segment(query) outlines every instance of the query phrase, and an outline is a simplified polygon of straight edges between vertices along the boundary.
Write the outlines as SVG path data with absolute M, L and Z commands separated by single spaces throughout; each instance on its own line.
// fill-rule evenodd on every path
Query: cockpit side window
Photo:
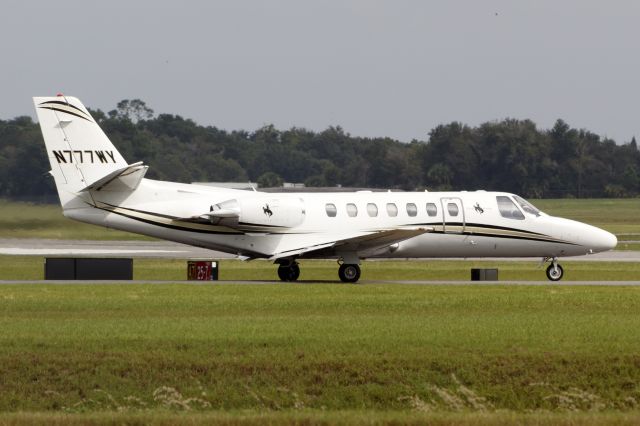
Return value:
M 529 202 L 521 197 L 514 195 L 515 200 L 525 212 L 536 216 L 540 216 L 540 210 L 538 209 Z
M 524 214 L 519 210 L 514 202 L 509 197 L 505 196 L 497 196 L 496 198 L 500 215 L 505 218 L 521 220 L 525 220 Z

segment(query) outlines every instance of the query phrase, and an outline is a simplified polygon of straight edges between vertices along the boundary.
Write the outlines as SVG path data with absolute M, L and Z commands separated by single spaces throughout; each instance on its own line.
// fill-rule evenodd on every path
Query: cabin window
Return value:
M 428 216 L 433 217 L 435 217 L 437 214 L 438 209 L 437 208 L 436 204 L 432 203 L 427 203 L 426 205 L 426 209 Z
M 396 217 L 398 214 L 398 209 L 395 203 L 387 203 L 386 207 L 388 215 L 388 216 L 392 217 Z
M 448 203 L 447 205 L 447 209 L 450 216 L 458 216 L 459 212 L 459 208 L 457 204 L 455 203 Z
M 336 217 L 337 213 L 337 209 L 335 205 L 336 204 L 328 203 L 325 206 L 325 208 L 327 216 L 332 217 Z
M 509 197 L 505 196 L 497 196 L 496 198 L 500 215 L 505 218 L 521 220 L 525 220 L 524 214 L 519 210 L 514 202 Z
M 346 210 L 349 217 L 356 217 L 358 213 L 358 210 L 356 205 L 352 203 L 348 203 L 346 206 Z
M 374 203 L 368 203 L 367 206 L 367 212 L 370 217 L 376 217 L 378 214 L 378 208 L 376 204 Z
M 417 214 L 417 208 L 416 204 L 412 203 L 407 203 L 406 206 L 406 208 L 408 216 L 413 217 L 415 217 Z

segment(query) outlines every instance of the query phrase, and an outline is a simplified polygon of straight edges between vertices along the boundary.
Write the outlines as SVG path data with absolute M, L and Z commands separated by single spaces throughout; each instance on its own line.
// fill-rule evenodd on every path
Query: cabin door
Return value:
M 440 199 L 443 215 L 443 231 L 446 233 L 452 233 L 461 234 L 465 232 L 466 222 L 462 199 L 457 197 L 448 197 Z

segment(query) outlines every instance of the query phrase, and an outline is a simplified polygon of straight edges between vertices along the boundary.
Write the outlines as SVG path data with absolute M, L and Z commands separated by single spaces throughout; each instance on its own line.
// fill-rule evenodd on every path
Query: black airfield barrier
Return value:
M 46 258 L 44 267 L 45 273 L 45 280 L 133 280 L 133 260 L 130 258 L 57 258 Z
M 471 268 L 471 281 L 498 281 L 498 269 L 491 269 Z

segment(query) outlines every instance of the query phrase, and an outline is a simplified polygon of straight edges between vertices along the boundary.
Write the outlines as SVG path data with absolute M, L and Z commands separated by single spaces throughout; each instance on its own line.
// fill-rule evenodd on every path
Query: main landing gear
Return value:
M 295 281 L 299 278 L 300 274 L 300 270 L 297 262 L 293 261 L 287 264 L 283 263 L 279 265 L 277 272 L 280 280 L 290 282 Z
M 341 264 L 338 273 L 339 277 L 342 282 L 349 283 L 353 283 L 357 282 L 361 275 L 361 271 L 359 265 L 355 264 Z
M 300 275 L 300 269 L 298 263 L 294 260 L 280 261 L 277 271 L 278 275 L 281 281 L 288 282 L 292 282 L 297 281 Z M 338 275 L 341 281 L 347 283 L 354 283 L 358 281 L 361 274 L 361 270 L 359 265 L 354 263 L 341 263 L 339 268 Z
M 551 263 L 546 270 L 546 274 L 547 278 L 551 281 L 560 281 L 564 275 L 564 271 L 562 267 L 558 262 L 558 258 L 554 257 L 551 261 Z M 549 259 L 548 258 L 543 260 L 545 261 Z

